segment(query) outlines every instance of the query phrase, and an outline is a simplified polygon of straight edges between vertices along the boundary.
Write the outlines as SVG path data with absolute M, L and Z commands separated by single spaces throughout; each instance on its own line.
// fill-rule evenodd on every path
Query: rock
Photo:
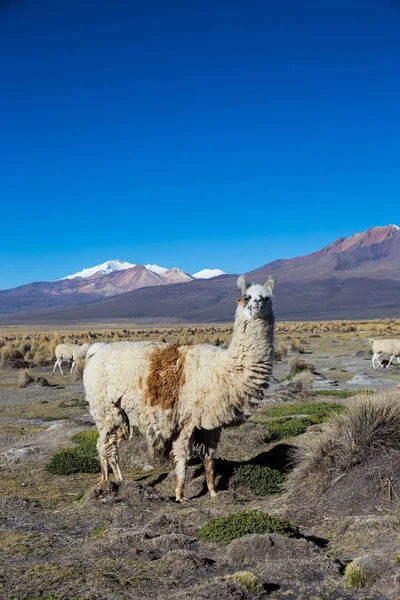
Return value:
M 50 385 L 46 378 L 41 376 L 35 378 L 34 386 L 37 387 L 47 387 Z
M 357 374 L 350 380 L 346 383 L 353 385 L 369 386 L 373 385 L 377 385 L 378 382 L 371 376 L 370 375 L 366 373 L 361 373 L 363 374 Z
M 178 549 L 170 551 L 163 559 L 164 565 L 173 573 L 179 574 L 185 571 L 193 571 L 208 567 L 213 563 L 209 559 L 202 557 L 191 551 Z
M 250 534 L 234 540 L 228 545 L 226 557 L 229 564 L 242 565 L 246 565 L 255 564 L 259 562 L 264 562 L 267 550 L 272 546 L 273 542 L 269 535 L 255 534 Z

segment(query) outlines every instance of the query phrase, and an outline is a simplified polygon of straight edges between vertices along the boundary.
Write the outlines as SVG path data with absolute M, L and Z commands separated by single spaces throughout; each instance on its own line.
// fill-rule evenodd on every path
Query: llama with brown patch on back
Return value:
M 271 300 L 276 278 L 270 277 L 265 285 L 248 284 L 242 275 L 237 281 L 241 294 L 238 302 L 232 339 L 228 349 L 202 344 L 183 346 L 149 342 L 120 342 L 109 344 L 95 344 L 88 350 L 83 378 L 87 401 L 99 432 L 98 447 L 102 478 L 107 481 L 109 465 L 118 479 L 122 480 L 118 451 L 120 442 L 128 438 L 134 425 L 146 436 L 150 453 L 167 456 L 172 452 L 176 466 L 176 500 L 181 502 L 188 461 L 193 443 L 201 443 L 203 450 L 207 486 L 212 497 L 216 495 L 214 480 L 214 457 L 218 444 L 222 426 L 246 420 L 254 411 L 263 397 L 273 367 L 274 319 Z

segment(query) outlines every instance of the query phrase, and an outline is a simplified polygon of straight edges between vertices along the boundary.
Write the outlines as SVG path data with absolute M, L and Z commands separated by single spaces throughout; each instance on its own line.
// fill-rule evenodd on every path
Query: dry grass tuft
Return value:
M 24 370 L 20 372 L 18 376 L 18 387 L 21 388 L 25 388 L 31 383 L 34 381 L 34 378 L 30 375 L 28 370 Z
M 288 349 L 287 344 L 282 340 L 280 340 L 275 343 L 274 354 L 274 358 L 275 362 L 281 361 L 283 357 L 287 355 L 288 351 Z
M 297 454 L 298 465 L 289 478 L 287 488 L 293 497 L 314 498 L 326 490 L 355 468 L 366 467 L 366 477 L 372 478 L 373 469 L 368 473 L 369 466 L 380 460 L 385 467 L 385 476 L 392 484 L 398 476 L 395 460 L 391 460 L 390 453 L 400 453 L 400 404 L 396 394 L 381 393 L 374 395 L 362 395 L 350 404 L 347 412 L 336 417 L 329 423 L 322 425 L 322 434 L 315 436 L 311 436 L 305 440 Z
M 83 374 L 86 362 L 85 359 L 79 359 L 76 363 L 74 368 L 73 375 L 73 381 L 77 382 L 83 380 Z
M 291 377 L 303 371 L 308 371 L 313 373 L 315 364 L 301 360 L 296 356 L 291 356 L 288 362 L 289 366 L 289 372 Z

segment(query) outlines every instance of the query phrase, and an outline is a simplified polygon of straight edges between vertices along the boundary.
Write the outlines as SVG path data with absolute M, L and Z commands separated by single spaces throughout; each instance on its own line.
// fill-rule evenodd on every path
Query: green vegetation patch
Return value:
M 342 390 L 334 389 L 336 390 L 313 390 L 311 393 L 312 396 L 317 397 L 319 396 L 328 397 L 347 398 L 362 394 L 362 395 L 374 393 L 370 390 L 360 390 L 356 391 Z
M 196 536 L 199 541 L 225 542 L 228 543 L 235 539 L 248 534 L 254 534 L 277 533 L 291 537 L 299 537 L 299 530 L 297 526 L 291 522 L 256 510 L 235 513 L 219 518 L 213 519 L 207 523 L 198 531 Z
M 367 583 L 367 579 L 366 575 L 362 570 L 356 563 L 356 561 L 354 561 L 348 565 L 345 570 L 345 577 L 344 581 L 345 587 L 350 588 L 354 588 L 359 589 L 365 587 Z
M 337 413 L 344 412 L 345 408 L 342 404 L 323 402 L 320 403 L 287 404 L 271 406 L 263 411 L 263 416 L 270 417 L 283 417 L 301 415 L 312 415 L 324 421 L 332 412 Z
M 263 420 L 262 423 L 268 427 L 268 433 L 266 437 L 267 442 L 284 438 L 297 436 L 304 433 L 310 425 L 317 424 L 327 421 L 332 415 L 342 413 L 347 409 L 341 404 L 321 402 L 323 403 L 297 404 L 287 404 L 269 407 L 263 411 L 262 418 L 271 420 Z
M 247 487 L 257 494 L 262 495 L 277 493 L 281 491 L 283 487 L 285 476 L 280 471 L 258 465 L 253 465 L 242 465 L 236 468 L 235 472 L 239 477 L 240 484 Z
M 264 593 L 264 589 L 257 579 L 255 575 L 248 571 L 241 571 L 233 574 L 233 579 L 238 587 L 242 590 L 249 593 L 253 595 L 260 595 Z
M 96 443 L 98 438 L 98 433 L 95 429 L 81 432 L 73 436 L 72 441 L 76 444 L 75 448 L 61 450 L 55 454 L 47 465 L 46 470 L 55 475 L 69 475 L 79 473 L 99 473 L 99 461 L 96 447 Z
M 266 438 L 267 442 L 278 440 L 284 438 L 294 437 L 303 434 L 307 430 L 310 425 L 318 423 L 318 421 L 308 418 L 288 418 L 267 422 L 268 431 Z

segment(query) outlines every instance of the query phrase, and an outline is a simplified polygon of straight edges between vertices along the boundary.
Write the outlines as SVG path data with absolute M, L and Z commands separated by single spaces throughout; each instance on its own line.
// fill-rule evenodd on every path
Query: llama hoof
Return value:
M 217 496 L 217 492 L 214 490 L 210 491 L 209 490 L 210 496 L 211 498 L 215 498 Z
M 178 498 L 177 496 L 175 501 L 178 503 L 186 502 L 190 501 L 190 499 L 186 497 L 182 496 L 184 497 Z

